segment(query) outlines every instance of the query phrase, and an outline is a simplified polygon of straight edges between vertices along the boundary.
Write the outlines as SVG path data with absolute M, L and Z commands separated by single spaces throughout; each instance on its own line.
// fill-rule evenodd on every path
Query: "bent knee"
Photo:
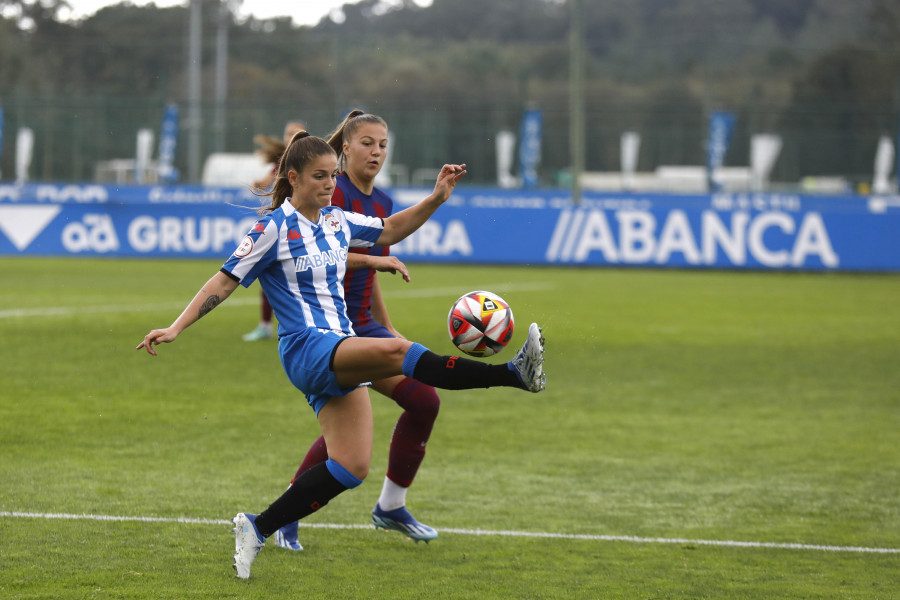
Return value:
M 368 474 L 370 465 L 369 461 L 364 459 L 342 460 L 339 462 L 332 458 L 329 458 L 326 464 L 328 469 L 335 478 L 348 488 L 353 488 L 359 485 L 364 481 Z
M 366 462 L 359 462 L 351 465 L 348 469 L 354 476 L 362 482 L 368 476 L 370 468 L 370 463 Z
M 418 417 L 433 420 L 437 418 L 440 406 L 440 399 L 435 389 L 414 379 L 406 378 L 395 388 L 392 398 L 403 408 L 408 412 L 414 414 Z
M 408 352 L 410 347 L 412 346 L 412 342 L 404 339 L 397 338 L 393 338 L 386 341 L 382 350 L 384 354 L 389 360 L 391 364 L 401 368 Z

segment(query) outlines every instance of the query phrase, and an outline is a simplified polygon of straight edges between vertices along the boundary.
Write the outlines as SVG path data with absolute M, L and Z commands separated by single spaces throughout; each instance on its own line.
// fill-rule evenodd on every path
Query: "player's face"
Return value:
M 323 207 L 330 205 L 331 197 L 335 187 L 335 180 L 337 172 L 337 160 L 333 154 L 326 154 L 312 159 L 299 173 L 291 169 L 288 174 L 289 180 L 293 188 L 292 203 L 298 210 L 309 209 L 316 212 Z
M 387 151 L 388 137 L 386 127 L 377 123 L 363 123 L 355 132 L 351 140 L 343 145 L 343 149 L 346 160 L 346 170 L 351 177 L 365 181 L 372 181 L 383 166 Z
M 283 141 L 285 146 L 289 145 L 291 140 L 296 133 L 305 129 L 305 127 L 302 123 L 298 122 L 289 122 L 285 127 L 283 134 Z

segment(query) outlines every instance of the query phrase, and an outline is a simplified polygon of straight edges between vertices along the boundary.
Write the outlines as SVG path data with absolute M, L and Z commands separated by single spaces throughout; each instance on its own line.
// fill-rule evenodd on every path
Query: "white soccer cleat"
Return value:
M 524 389 L 536 393 L 544 390 L 546 381 L 542 366 L 543 362 L 544 340 L 541 329 L 536 323 L 532 323 L 529 327 L 527 338 L 523 346 L 516 354 L 510 364 L 518 375 Z
M 234 569 L 238 578 L 245 579 L 250 578 L 250 568 L 258 553 L 265 546 L 265 539 L 260 536 L 255 525 L 255 520 L 258 515 L 242 513 L 238 513 L 233 520 L 235 537 Z

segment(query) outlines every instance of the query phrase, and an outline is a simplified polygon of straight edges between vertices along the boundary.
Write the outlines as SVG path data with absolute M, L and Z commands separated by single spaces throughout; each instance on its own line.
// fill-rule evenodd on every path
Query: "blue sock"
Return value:
M 326 462 L 326 466 L 331 475 L 348 489 L 354 488 L 360 485 L 364 481 L 356 477 L 338 462 L 330 458 L 328 458 Z
M 403 374 L 410 378 L 414 378 L 413 374 L 420 358 L 428 349 L 420 343 L 413 343 L 406 355 L 403 362 L 402 369 Z

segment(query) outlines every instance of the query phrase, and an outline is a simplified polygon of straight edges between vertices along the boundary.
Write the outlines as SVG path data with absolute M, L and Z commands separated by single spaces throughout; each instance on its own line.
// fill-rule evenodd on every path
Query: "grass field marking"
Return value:
M 54 513 L 34 513 L 10 511 L 0 511 L 0 517 L 13 517 L 22 518 L 74 520 L 87 520 L 121 522 L 173 523 L 209 525 L 218 524 L 229 524 L 232 522 L 219 519 L 181 518 L 172 518 L 137 516 L 98 515 L 86 514 Z
M 804 550 L 822 552 L 845 552 L 883 554 L 900 554 L 900 548 L 887 548 L 767 542 L 666 538 L 588 534 L 569 534 L 541 532 L 506 531 L 471 529 L 440 528 L 441 532 L 471 536 L 492 536 L 618 542 L 625 542 L 639 544 L 667 544 L 769 549 Z M 35 513 L 8 511 L 0 511 L 0 517 L 48 519 L 87 520 L 120 522 L 176 523 L 183 524 L 216 525 L 231 525 L 232 521 L 219 519 L 100 515 L 59 513 Z M 301 528 L 320 529 L 372 529 L 370 525 L 302 523 Z
M 183 309 L 189 299 L 182 302 L 163 303 L 152 305 L 119 305 L 97 306 L 70 306 L 31 308 L 19 308 L 0 310 L 0 319 L 7 318 L 26 318 L 63 316 L 65 317 L 82 314 L 111 313 L 179 310 Z M 457 287 L 423 288 L 417 288 L 406 290 L 397 290 L 384 293 L 384 297 L 388 299 L 395 298 L 399 299 L 408 298 L 427 298 L 445 296 L 453 300 L 459 295 L 462 288 Z M 498 285 L 491 291 L 498 292 L 540 291 L 556 288 L 554 284 L 542 282 Z M 251 297 L 230 299 L 221 306 L 240 306 L 255 305 L 259 303 L 259 297 Z
M 795 543 L 765 542 L 718 540 L 624 536 L 593 534 L 565 534 L 540 532 L 474 530 L 443 528 L 439 531 L 464 535 L 481 535 L 584 540 L 626 542 L 642 544 L 660 544 L 699 545 L 725 547 L 768 548 L 775 549 L 808 550 L 826 552 L 847 552 L 889 554 L 900 554 L 900 548 L 888 548 L 822 545 Z
M 67 316 L 86 314 L 136 312 L 178 310 L 183 309 L 188 301 L 175 303 L 163 303 L 151 305 L 62 306 L 58 307 L 24 308 L 10 309 L 0 311 L 0 319 L 7 318 L 23 318 Z M 259 297 L 239 298 L 229 301 L 225 306 L 239 306 L 254 305 L 259 303 Z

